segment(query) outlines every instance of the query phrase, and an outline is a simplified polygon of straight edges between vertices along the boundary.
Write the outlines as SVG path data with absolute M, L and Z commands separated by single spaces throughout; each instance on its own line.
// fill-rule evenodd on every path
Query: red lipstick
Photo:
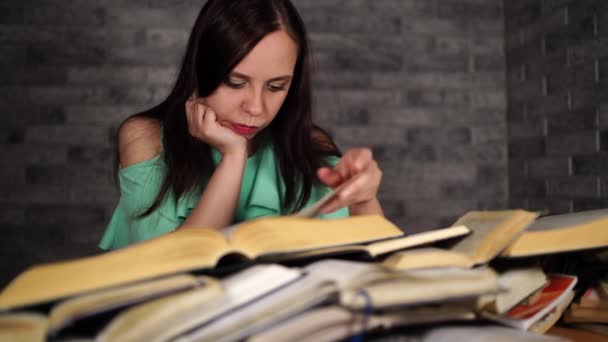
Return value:
M 250 135 L 256 132 L 257 131 L 257 127 L 242 125 L 234 123 L 230 123 L 232 130 L 238 134 L 243 135 Z

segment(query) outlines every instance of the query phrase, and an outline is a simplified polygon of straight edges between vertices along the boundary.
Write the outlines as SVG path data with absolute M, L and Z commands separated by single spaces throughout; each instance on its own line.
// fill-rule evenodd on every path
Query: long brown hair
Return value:
M 267 34 L 282 29 L 286 31 L 297 44 L 299 50 L 291 86 L 284 102 L 277 115 L 268 128 L 286 191 L 283 209 L 292 212 L 301 209 L 309 199 L 314 182 L 318 182 L 316 170 L 325 164 L 326 157 L 330 155 L 340 156 L 339 151 L 328 135 L 312 123 L 311 61 L 309 43 L 303 21 L 289 0 L 209 0 L 202 9 L 192 29 L 183 62 L 174 87 L 166 99 L 158 105 L 134 116 L 154 118 L 162 124 L 164 160 L 167 167 L 167 172 L 159 192 L 153 203 L 141 216 L 146 216 L 157 208 L 171 190 L 177 199 L 192 191 L 208 180 L 214 168 L 209 145 L 189 136 L 184 104 L 196 88 L 199 96 L 205 97 L 213 93 L 233 69 L 257 44 Z M 313 138 L 313 134 L 323 136 L 321 140 Z

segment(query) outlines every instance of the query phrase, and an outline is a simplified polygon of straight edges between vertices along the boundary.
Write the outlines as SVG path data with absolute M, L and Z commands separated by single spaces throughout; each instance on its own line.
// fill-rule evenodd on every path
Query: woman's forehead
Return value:
M 253 78 L 258 79 L 270 79 L 288 75 L 292 75 L 297 60 L 298 46 L 285 31 L 279 30 L 266 35 L 250 52 L 233 70 L 233 72 Z

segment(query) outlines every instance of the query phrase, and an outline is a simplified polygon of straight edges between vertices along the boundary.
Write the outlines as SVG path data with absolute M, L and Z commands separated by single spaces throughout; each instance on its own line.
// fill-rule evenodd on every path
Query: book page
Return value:
M 235 250 L 244 251 L 253 256 L 259 256 L 265 253 L 276 253 L 302 251 L 310 249 L 360 243 L 399 236 L 403 235 L 402 231 L 383 217 L 375 215 L 359 216 L 337 219 L 311 219 L 288 216 L 284 217 L 273 217 L 254 220 L 241 224 L 237 230 L 233 232 L 231 243 Z
M 181 275 L 172 276 L 109 289 L 79 296 L 62 302 L 54 306 L 49 315 L 49 333 L 51 336 L 76 320 L 120 308 L 132 305 L 148 300 L 203 285 L 205 282 L 204 278 L 197 279 L 196 277 L 188 274 L 179 274 Z
M 504 249 L 524 231 L 537 217 L 536 213 L 529 212 L 522 210 L 502 210 L 498 211 L 477 211 L 469 212 L 458 220 L 454 225 L 465 225 L 474 232 L 460 241 L 450 248 L 453 251 L 468 255 L 477 264 L 483 264 L 488 262 Z
M 529 256 L 552 253 L 603 247 L 608 246 L 608 230 L 604 228 L 608 225 L 608 210 L 596 210 L 584 212 L 574 213 L 543 217 L 539 219 L 531 225 L 529 229 L 511 244 L 502 254 L 502 256 L 513 257 Z
M 96 256 L 36 266 L 22 273 L 7 286 L 0 295 L 0 309 L 5 309 L 34 304 L 57 299 L 68 296 L 159 276 L 209 267 L 213 267 L 218 259 L 227 249 L 227 244 L 221 234 L 209 229 L 181 229 L 171 233 L 121 249 Z

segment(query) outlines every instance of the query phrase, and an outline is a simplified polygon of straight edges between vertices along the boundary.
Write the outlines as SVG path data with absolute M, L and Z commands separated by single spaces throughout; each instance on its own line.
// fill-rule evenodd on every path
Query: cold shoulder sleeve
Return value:
M 158 209 L 143 218 L 138 216 L 151 206 L 157 196 L 166 172 L 166 168 L 159 155 L 155 158 L 120 169 L 118 176 L 120 185 L 120 199 L 98 247 L 106 250 L 119 248 L 164 234 L 176 229 L 185 219 L 186 214 L 178 215 L 182 210 L 177 209 L 180 203 L 176 203 L 170 195 L 163 201 Z

